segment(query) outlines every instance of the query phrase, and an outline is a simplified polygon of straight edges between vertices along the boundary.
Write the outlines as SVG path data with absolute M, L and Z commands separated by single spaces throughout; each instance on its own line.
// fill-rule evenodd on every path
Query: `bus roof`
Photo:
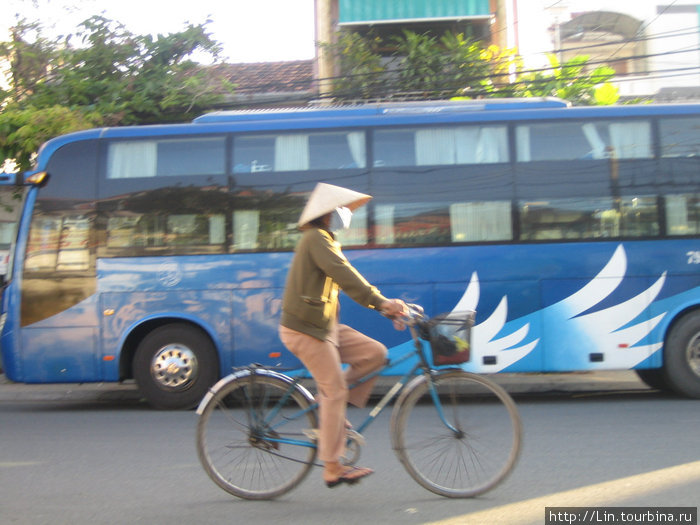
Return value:
M 700 115 L 700 103 L 597 106 L 572 106 L 566 101 L 555 98 L 524 98 L 520 99 L 487 99 L 460 101 L 433 101 L 318 107 L 309 107 L 257 110 L 221 111 L 205 114 L 189 122 L 174 124 L 160 124 L 99 128 L 76 132 L 54 138 L 44 143 L 40 149 L 35 170 L 43 170 L 50 156 L 65 144 L 82 140 L 99 139 L 125 139 L 155 136 L 175 136 L 212 133 L 245 132 L 288 131 L 347 127 L 417 125 L 426 123 L 445 124 L 483 122 L 505 122 L 557 120 L 572 120 L 590 118 L 605 118 Z
M 569 107 L 570 103 L 560 99 L 551 97 L 537 98 L 496 99 L 428 101 L 396 103 L 370 104 L 339 106 L 284 108 L 257 110 L 243 110 L 219 111 L 208 113 L 194 119 L 193 123 L 214 123 L 271 120 L 276 119 L 297 119 L 342 117 L 351 114 L 355 116 L 364 116 L 412 114 L 460 113 L 480 111 L 557 108 Z

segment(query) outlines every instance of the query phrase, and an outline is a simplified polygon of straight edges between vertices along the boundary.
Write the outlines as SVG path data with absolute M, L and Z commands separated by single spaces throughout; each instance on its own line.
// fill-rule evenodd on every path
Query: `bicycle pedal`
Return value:
M 320 436 L 320 434 L 319 430 L 314 428 L 315 429 L 303 429 L 302 432 L 306 437 L 312 440 L 318 440 Z
M 361 446 L 365 446 L 366 442 L 364 436 L 362 435 L 358 432 L 353 429 L 348 429 L 347 432 L 347 438 L 353 440 Z

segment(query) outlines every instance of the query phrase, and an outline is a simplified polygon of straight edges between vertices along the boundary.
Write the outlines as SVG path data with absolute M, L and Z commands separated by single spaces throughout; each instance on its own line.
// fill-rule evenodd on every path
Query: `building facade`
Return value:
M 700 90 L 700 5 L 692 2 L 653 0 L 620 0 L 611 3 L 605 0 L 316 0 L 317 41 L 332 41 L 334 33 L 342 28 L 365 33 L 371 28 L 383 36 L 397 33 L 404 29 L 420 32 L 430 31 L 436 33 L 450 30 L 464 33 L 500 47 L 517 49 L 527 67 L 534 69 L 549 66 L 548 54 L 555 53 L 562 62 L 576 55 L 588 55 L 590 66 L 608 65 L 617 71 L 615 82 L 624 98 L 665 99 L 696 99 Z M 315 72 L 322 93 L 324 88 L 322 79 L 333 77 L 333 63 L 320 49 L 316 62 Z

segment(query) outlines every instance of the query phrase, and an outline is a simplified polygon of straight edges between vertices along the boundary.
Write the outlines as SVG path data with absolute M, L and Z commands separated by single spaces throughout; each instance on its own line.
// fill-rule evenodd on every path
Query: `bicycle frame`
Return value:
M 469 357 L 469 353 L 452 357 L 453 348 L 445 344 L 453 334 L 447 326 L 471 326 L 473 311 L 449 319 L 443 315 L 426 320 L 422 311 L 409 305 L 408 323 L 413 344 L 385 361 L 383 366 L 352 383 L 348 388 L 355 388 L 395 369 L 405 371 L 372 408 L 356 430 L 347 430 L 345 463 L 352 466 L 358 458 L 365 439 L 361 435 L 395 398 L 389 426 L 392 447 L 408 474 L 419 484 L 433 493 L 452 498 L 474 497 L 495 487 L 512 471 L 520 450 L 522 424 L 515 404 L 506 391 L 494 382 L 454 366 Z M 224 490 L 240 498 L 256 500 L 278 497 L 297 486 L 314 466 L 323 466 L 316 457 L 319 438 L 317 401 L 303 383 L 313 377 L 305 370 L 284 372 L 254 364 L 236 370 L 211 388 L 198 407 L 197 448 L 199 458 L 211 479 Z
M 384 371 L 400 364 L 414 356 L 418 356 L 418 361 L 410 370 L 400 377 L 397 381 L 372 409 L 368 415 L 356 430 L 361 433 L 383 412 L 386 407 L 405 387 L 409 380 L 415 376 L 425 375 L 432 376 L 437 370 L 429 365 L 425 356 L 423 345 L 418 336 L 415 326 L 409 326 L 414 344 L 414 349 L 392 359 L 388 359 L 384 366 L 379 369 L 364 376 L 349 386 L 350 390 L 378 376 Z M 447 428 L 454 432 L 459 432 L 445 418 L 441 403 L 433 385 L 429 383 L 429 388 L 434 405 L 439 415 L 440 419 Z M 274 438 L 267 436 L 266 441 L 312 448 L 316 448 L 316 443 L 311 441 L 283 438 Z M 286 400 L 299 385 L 300 376 L 292 378 L 279 374 L 290 379 L 289 388 L 275 406 L 280 408 Z M 262 422 L 266 427 L 276 430 L 285 423 L 270 425 L 271 421 L 275 418 L 279 410 L 274 408 Z M 292 415 L 289 419 L 293 420 L 303 416 L 310 411 L 319 409 L 316 401 L 309 408 Z M 253 382 L 258 369 L 254 368 L 249 368 Z M 256 413 L 251 413 L 251 419 L 256 420 Z M 419 370 L 423 370 L 422 374 L 417 374 Z M 202 407 L 206 404 L 203 399 Z

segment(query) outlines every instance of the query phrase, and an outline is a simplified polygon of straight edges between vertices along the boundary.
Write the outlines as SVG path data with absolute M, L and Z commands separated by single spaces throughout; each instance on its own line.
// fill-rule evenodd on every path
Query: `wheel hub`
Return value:
M 249 439 L 249 443 L 254 447 L 265 450 L 279 450 L 279 443 L 276 441 L 270 441 L 266 438 L 271 438 L 274 440 L 279 439 L 279 434 L 273 430 L 268 430 L 263 432 L 255 431 L 251 432 Z
M 170 344 L 160 349 L 155 355 L 152 361 L 151 368 L 152 375 L 157 384 L 162 388 L 168 390 L 180 390 L 188 387 L 197 374 L 197 362 L 195 354 L 187 347 L 177 344 Z

